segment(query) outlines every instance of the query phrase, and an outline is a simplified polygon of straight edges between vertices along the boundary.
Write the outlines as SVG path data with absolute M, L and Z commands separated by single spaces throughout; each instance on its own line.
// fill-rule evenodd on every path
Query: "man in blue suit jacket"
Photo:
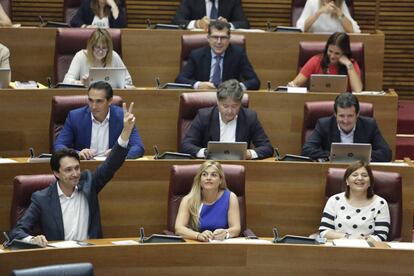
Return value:
M 182 25 L 189 29 L 196 28 L 205 29 L 210 21 L 212 5 L 211 1 L 199 0 L 183 0 L 176 13 L 173 19 L 173 24 Z M 244 13 L 240 0 L 214 0 L 216 5 L 218 5 L 218 19 L 228 22 L 235 28 L 249 28 L 249 23 Z
M 302 155 L 307 156 L 313 159 L 328 159 L 330 155 L 330 150 L 332 142 L 341 143 L 367 143 L 372 144 L 371 161 L 376 162 L 390 162 L 392 158 L 392 152 L 382 135 L 376 123 L 375 119 L 369 117 L 359 116 L 359 102 L 356 96 L 351 93 L 346 92 L 338 96 L 335 100 L 334 109 L 335 115 L 328 117 L 320 118 L 317 123 L 315 128 L 312 133 L 308 138 L 303 146 Z
M 122 108 L 111 104 L 113 93 L 112 87 L 107 82 L 96 82 L 89 87 L 88 94 L 89 105 L 70 111 L 68 115 L 63 128 L 56 140 L 54 146 L 54 151 L 64 148 L 72 148 L 78 151 L 81 159 L 91 159 L 95 156 L 107 156 L 121 133 L 123 126 L 123 112 Z M 128 146 L 129 149 L 127 158 L 132 159 L 140 157 L 144 154 L 144 147 L 140 137 L 135 126 L 132 131 Z
M 31 204 L 10 234 L 11 239 L 22 239 L 43 246 L 47 245 L 48 240 L 82 240 L 90 238 L 102 238 L 102 230 L 98 198 L 98 194 L 112 178 L 123 163 L 127 154 L 127 144 L 135 123 L 135 118 L 132 112 L 133 104 L 132 102 L 128 111 L 124 104 L 123 129 L 108 158 L 92 172 L 88 170 L 81 172 L 79 155 L 75 150 L 66 148 L 56 151 L 52 156 L 50 163 L 53 173 L 57 180 L 48 187 L 32 194 Z M 43 235 L 32 236 L 34 230 L 37 226 L 41 228 Z
M 209 46 L 203 47 L 192 51 L 190 55 L 187 63 L 182 69 L 176 79 L 176 83 L 183 83 L 190 84 L 196 89 L 216 89 L 219 83 L 231 79 L 237 79 L 241 82 L 243 89 L 256 90 L 260 89 L 260 82 L 248 58 L 244 49 L 236 45 L 230 45 L 230 29 L 229 24 L 221 21 L 215 21 L 209 24 L 208 37 Z M 221 68 L 219 69 L 220 75 L 217 83 L 214 79 L 214 74 L 217 62 Z M 218 56 L 220 61 L 216 60 Z
M 255 111 L 242 107 L 241 103 L 243 96 L 243 92 L 237 80 L 233 79 L 224 82 L 219 86 L 217 94 L 217 105 L 199 110 L 189 129 L 188 129 L 182 142 L 180 152 L 187 153 L 200 158 L 205 158 L 205 150 L 209 141 L 236 142 L 247 142 L 249 148 L 252 142 L 256 148 L 253 149 L 248 149 L 246 155 L 246 159 L 261 159 L 269 157 L 273 155 L 273 148 L 268 137 L 263 129 Z

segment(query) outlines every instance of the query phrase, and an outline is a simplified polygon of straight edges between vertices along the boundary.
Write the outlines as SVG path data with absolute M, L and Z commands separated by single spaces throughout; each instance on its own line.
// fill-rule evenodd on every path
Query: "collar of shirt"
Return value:
M 59 181 L 57 181 L 57 190 L 59 198 L 63 198 L 62 197 L 67 199 L 72 198 L 73 198 L 78 191 L 78 186 L 75 186 L 75 190 L 73 192 L 69 197 L 65 195 L 60 187 Z
M 218 56 L 213 50 L 212 48 L 211 50 L 212 61 L 213 60 L 215 61 L 216 60 L 215 57 Z M 225 52 L 224 52 L 220 55 L 221 57 L 220 61 L 222 64 L 225 54 Z
M 356 125 L 354 125 L 353 129 L 348 133 L 346 133 L 341 129 L 339 125 L 337 125 L 340 133 L 341 141 L 343 143 L 353 143 L 353 139 L 355 130 L 356 129 Z
M 212 1 L 210 0 L 205 0 L 206 10 L 206 14 L 209 18 L 211 12 L 212 6 Z M 218 11 L 219 4 L 219 0 L 215 0 L 215 2 L 214 0 L 216 8 Z
M 92 111 L 91 113 L 91 119 L 93 123 L 98 124 L 103 124 L 107 122 L 109 122 L 110 114 L 110 109 L 109 107 L 107 115 L 103 121 L 101 122 L 100 122 L 94 118 Z

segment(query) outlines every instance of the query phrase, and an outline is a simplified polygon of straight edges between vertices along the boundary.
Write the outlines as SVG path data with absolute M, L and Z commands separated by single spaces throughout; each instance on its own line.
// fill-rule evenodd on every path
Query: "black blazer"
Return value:
M 340 134 L 335 116 L 333 114 L 332 116 L 319 119 L 314 130 L 307 140 L 302 149 L 302 155 L 307 156 L 313 159 L 324 158 L 329 158 L 331 143 L 336 142 L 341 142 Z M 372 146 L 371 160 L 374 162 L 389 162 L 392 158 L 392 152 L 387 143 L 384 139 L 376 123 L 375 119 L 369 117 L 359 116 L 357 120 L 356 127 L 354 134 L 354 143 L 370 143 Z
M 217 105 L 213 106 L 214 107 L 203 108 L 199 110 L 197 115 L 191 124 L 190 128 L 188 129 L 182 142 L 180 152 L 187 153 L 196 156 L 197 152 L 202 148 L 206 148 L 209 141 L 220 141 L 220 130 L 219 113 Z M 258 155 L 259 160 L 273 155 L 273 148 L 259 120 L 255 111 L 242 107 L 241 107 L 237 118 L 236 137 L 236 141 L 241 142 L 247 142 L 249 149 L 252 142 L 255 147 L 254 149 Z
M 196 20 L 200 19 L 206 15 L 206 9 L 205 0 L 182 0 L 181 4 L 178 9 L 172 21 L 174 24 L 187 26 L 191 20 Z M 235 28 L 249 28 L 249 23 L 243 11 L 242 6 L 240 0 L 219 0 L 218 14 L 219 18 L 221 16 L 227 19 L 227 21 L 233 24 Z
M 242 82 L 248 90 L 258 90 L 260 87 L 260 82 L 248 58 L 244 49 L 239 46 L 230 44 L 226 50 L 223 61 L 222 81 L 233 79 L 237 79 Z M 175 81 L 179 83 L 184 83 L 194 85 L 195 82 L 200 81 L 209 81 L 210 75 L 211 61 L 212 55 L 210 46 L 206 46 L 201 48 L 193 50 L 190 55 L 187 64 L 182 69 Z
M 65 240 L 62 212 L 57 189 L 57 183 L 56 181 L 43 190 L 33 193 L 31 200 L 31 204 L 10 234 L 10 239 L 22 239 L 33 234 L 32 232 L 36 227 L 40 227 L 47 240 Z M 83 192 L 88 202 L 89 208 L 88 234 L 89 238 L 102 238 L 102 231 L 98 194 L 111 179 L 123 163 L 129 150 L 120 146 L 116 143 L 107 159 L 103 163 L 98 166 L 94 172 L 88 170 L 82 171 L 78 186 L 79 191 Z
M 70 24 L 71 27 L 80 27 L 85 24 L 87 25 L 91 24 L 95 15 L 90 7 L 91 0 L 83 0 L 79 8 L 73 18 L 71 19 Z M 112 14 L 109 15 L 109 24 L 110 28 L 125 28 L 127 25 L 125 10 L 123 3 L 118 3 L 119 15 L 117 19 L 113 18 Z

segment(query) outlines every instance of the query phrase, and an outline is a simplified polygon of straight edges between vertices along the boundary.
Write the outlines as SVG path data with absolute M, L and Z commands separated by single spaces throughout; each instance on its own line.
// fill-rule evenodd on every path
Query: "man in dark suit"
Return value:
M 62 130 L 59 134 L 54 144 L 54 151 L 64 148 L 72 148 L 78 151 L 80 158 L 85 160 L 92 159 L 96 156 L 108 156 L 111 149 L 113 147 L 121 132 L 123 127 L 123 111 L 121 107 L 112 104 L 113 92 L 112 88 L 109 83 L 101 81 L 92 84 L 88 90 L 88 106 L 82 107 L 69 112 Z M 144 147 L 138 132 L 134 126 L 129 141 L 127 158 L 132 159 L 140 157 L 144 154 Z
M 208 41 L 209 45 L 192 51 L 190 55 L 187 63 L 176 78 L 176 82 L 190 84 L 196 89 L 215 89 L 223 81 L 230 79 L 238 79 L 241 83 L 243 89 L 256 90 L 260 89 L 260 82 L 254 70 L 247 57 L 245 50 L 239 46 L 230 44 L 230 29 L 228 23 L 219 21 L 215 21 L 209 24 L 208 33 Z
M 30 205 L 24 214 L 10 234 L 11 239 L 22 239 L 43 246 L 47 245 L 48 240 L 84 240 L 90 238 L 102 238 L 102 231 L 98 198 L 98 194 L 110 180 L 123 163 L 128 152 L 127 147 L 129 138 L 135 123 L 135 118 L 132 112 L 133 104 L 132 102 L 128 111 L 124 102 L 123 108 L 124 112 L 123 129 L 116 143 L 107 159 L 92 172 L 88 170 L 80 172 L 80 160 L 77 152 L 66 148 L 53 153 L 50 163 L 53 173 L 57 180 L 48 187 L 40 191 L 33 193 Z M 34 230 L 39 225 L 43 235 L 31 236 Z
M 241 106 L 243 95 L 244 93 L 238 81 L 233 78 L 219 85 L 217 93 L 217 105 L 199 110 L 197 115 L 192 122 L 190 127 L 185 134 L 180 151 L 201 158 L 206 158 L 206 148 L 209 141 L 234 142 L 247 142 L 249 148 L 251 143 L 256 147 L 253 149 L 248 149 L 246 153 L 246 159 L 261 159 L 269 157 L 273 155 L 273 148 L 263 128 L 262 127 L 255 111 L 245 108 Z
M 198 28 L 202 29 L 206 29 L 210 22 L 210 19 L 218 19 L 218 20 L 230 23 L 232 28 L 249 28 L 249 23 L 243 11 L 240 0 L 182 0 L 181 4 L 178 9 L 173 19 L 173 24 L 183 25 L 188 29 Z
M 376 123 L 375 119 L 363 116 L 359 116 L 359 102 L 356 96 L 351 93 L 342 93 L 335 99 L 334 108 L 335 115 L 319 119 L 314 130 L 305 143 L 302 150 L 302 155 L 307 156 L 313 159 L 328 159 L 330 154 L 330 147 L 333 142 L 350 143 L 368 143 L 372 145 L 371 161 L 376 162 L 389 162 L 392 158 L 392 152 L 382 135 Z

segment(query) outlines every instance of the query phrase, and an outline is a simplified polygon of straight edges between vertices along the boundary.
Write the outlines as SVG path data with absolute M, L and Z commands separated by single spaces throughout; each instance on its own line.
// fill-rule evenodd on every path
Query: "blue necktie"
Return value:
M 212 4 L 212 6 L 210 14 L 210 19 L 218 19 L 218 12 L 217 8 L 215 4 L 215 0 L 211 0 Z
M 216 62 L 213 69 L 213 73 L 211 81 L 217 88 L 220 83 L 221 83 L 221 71 L 220 62 L 222 57 L 218 55 L 217 54 L 214 58 L 216 59 Z

